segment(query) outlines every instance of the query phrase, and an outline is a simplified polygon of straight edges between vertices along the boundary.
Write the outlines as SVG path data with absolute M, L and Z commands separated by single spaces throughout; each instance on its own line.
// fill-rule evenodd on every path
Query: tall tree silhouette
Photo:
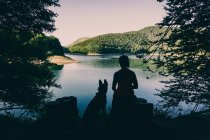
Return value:
M 159 25 L 163 27 L 167 27 L 169 29 L 163 34 L 161 34 L 162 38 L 156 42 L 155 41 L 157 47 L 151 53 L 159 52 L 159 55 L 155 61 L 157 68 L 166 69 L 165 71 L 160 71 L 159 73 L 166 76 L 171 75 L 175 77 L 169 81 L 162 81 L 166 84 L 166 88 L 160 90 L 159 96 L 163 98 L 163 101 L 167 107 L 172 106 L 178 106 L 182 103 L 192 104 L 194 106 L 193 110 L 196 111 L 200 105 L 205 105 L 208 107 L 210 104 L 210 89 L 209 85 L 210 79 L 210 45 L 210 4 L 210 0 L 157 0 L 160 2 L 165 2 L 166 6 L 164 7 L 167 13 L 163 20 Z
M 0 70 L 0 101 L 2 104 L 3 109 L 10 109 L 16 107 L 26 108 L 30 110 L 35 109 L 44 103 L 48 99 L 52 96 L 52 92 L 48 89 L 53 86 L 58 87 L 53 78 L 53 74 L 48 67 L 50 64 L 47 60 L 47 54 L 46 50 L 39 46 L 33 44 L 31 40 L 36 34 L 46 32 L 51 32 L 55 30 L 54 19 L 57 15 L 48 8 L 54 6 L 59 6 L 58 0 L 1 0 L 0 3 Z

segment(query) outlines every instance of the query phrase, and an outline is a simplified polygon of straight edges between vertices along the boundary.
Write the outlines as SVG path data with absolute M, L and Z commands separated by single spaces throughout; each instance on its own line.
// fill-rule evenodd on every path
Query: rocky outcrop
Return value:
M 111 119 L 112 121 L 111 123 L 118 125 L 122 125 L 127 126 L 127 125 L 136 127 L 147 124 L 152 122 L 153 116 L 153 104 L 146 102 L 148 101 L 142 98 L 138 98 L 134 97 L 130 98 L 126 97 L 127 98 L 122 97 L 118 98 L 115 97 L 113 100 L 111 115 Z
M 74 118 L 80 117 L 79 116 L 77 105 L 77 98 L 72 96 L 68 97 L 66 97 L 60 98 L 54 101 L 48 103 L 45 107 L 45 111 L 44 115 L 49 119 L 53 119 L 57 120 L 58 119 L 63 119 L 61 120 L 65 119 Z

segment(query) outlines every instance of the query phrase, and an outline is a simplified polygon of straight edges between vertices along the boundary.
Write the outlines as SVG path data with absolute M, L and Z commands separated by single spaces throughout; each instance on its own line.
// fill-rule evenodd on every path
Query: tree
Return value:
M 52 92 L 49 90 L 51 86 L 58 87 L 53 78 L 54 77 L 53 73 L 49 69 L 50 64 L 47 60 L 47 52 L 40 46 L 36 46 L 29 41 L 37 34 L 45 32 L 51 32 L 55 30 L 54 23 L 54 17 L 58 16 L 48 8 L 54 6 L 59 6 L 58 0 L 1 0 L 0 3 L 0 67 L 0 101 L 4 110 L 11 109 L 15 107 L 21 108 L 25 108 L 31 110 L 37 109 L 39 107 L 52 96 Z
M 163 81 L 166 85 L 165 89 L 160 90 L 159 96 L 163 98 L 163 101 L 167 107 L 172 107 L 178 106 L 182 103 L 190 104 L 194 106 L 193 111 L 195 111 L 198 109 L 199 105 L 209 107 L 210 103 L 210 89 L 209 85 L 210 79 L 210 37 L 210 0 L 157 0 L 166 3 L 165 9 L 167 13 L 163 20 L 159 25 L 162 27 L 168 27 L 167 31 L 163 34 L 162 35 L 161 39 L 156 42 L 157 47 L 151 53 L 159 52 L 159 55 L 155 61 L 155 65 L 159 68 L 164 68 L 168 69 L 159 73 L 166 76 L 172 75 L 173 77 L 170 81 Z
M 37 34 L 35 37 L 30 40 L 30 43 L 34 45 L 33 46 L 41 47 L 46 51 L 49 56 L 58 55 L 64 55 L 64 51 L 63 48 L 60 43 L 59 39 L 53 36 L 47 36 L 44 34 Z

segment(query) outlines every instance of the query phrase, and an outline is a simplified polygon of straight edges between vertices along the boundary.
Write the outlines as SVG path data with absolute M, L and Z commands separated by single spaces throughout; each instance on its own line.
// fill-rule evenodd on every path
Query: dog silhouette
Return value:
M 101 80 L 99 80 L 99 84 L 98 91 L 94 97 L 90 102 L 87 107 L 83 115 L 82 121 L 83 125 L 83 126 L 87 127 L 96 126 L 98 122 L 98 118 L 100 118 L 100 115 L 106 115 L 106 102 L 107 104 L 106 95 L 108 87 L 108 84 L 106 80 L 105 79 L 103 84 Z

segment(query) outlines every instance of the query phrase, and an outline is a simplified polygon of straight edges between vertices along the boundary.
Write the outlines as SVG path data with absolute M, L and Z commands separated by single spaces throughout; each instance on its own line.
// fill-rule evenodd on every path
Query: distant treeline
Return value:
M 84 53 L 82 54 L 95 53 L 103 54 L 110 53 L 137 53 L 142 49 L 144 49 L 152 44 L 152 42 L 160 38 L 159 34 L 164 32 L 166 29 L 165 27 L 161 28 L 160 28 L 156 26 L 151 26 L 138 31 L 134 31 L 123 33 L 116 33 L 101 35 L 88 39 L 80 41 L 74 41 L 78 43 L 69 45 L 69 49 L 71 53 Z

